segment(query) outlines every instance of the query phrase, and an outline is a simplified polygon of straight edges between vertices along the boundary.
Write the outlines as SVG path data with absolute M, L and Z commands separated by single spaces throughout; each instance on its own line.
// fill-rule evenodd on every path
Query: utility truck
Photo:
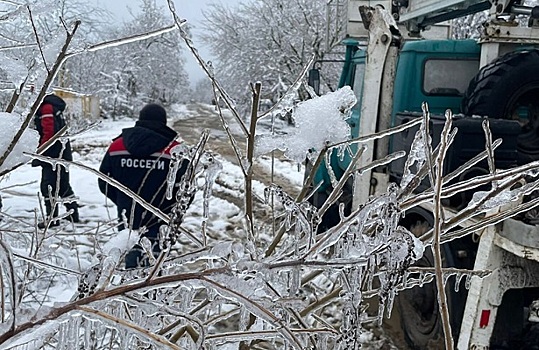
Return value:
M 453 124 L 460 129 L 445 162 L 446 173 L 455 169 L 485 149 L 485 137 L 481 125 L 483 119 L 472 116 L 488 117 L 494 138 L 503 138 L 503 143 L 495 152 L 496 168 L 505 169 L 539 160 L 539 6 L 528 6 L 520 0 L 410 0 L 370 1 L 348 0 L 348 36 L 343 42 L 347 49 L 339 86 L 352 86 L 358 100 L 349 122 L 353 137 L 371 134 L 422 117 L 422 103 L 427 102 L 431 115 L 431 135 L 435 145 L 440 139 L 440 132 L 445 122 L 444 112 L 449 108 L 456 115 Z M 463 269 L 493 271 L 484 278 L 473 277 L 466 288 L 447 287 L 451 326 L 457 349 L 530 348 L 525 344 L 535 327 L 534 321 L 539 321 L 537 302 L 539 298 L 539 230 L 531 214 L 528 219 L 510 218 L 496 225 L 478 228 L 476 234 L 445 242 L 441 247 L 445 266 Z M 411 347 L 417 349 L 439 348 L 442 330 L 435 283 L 402 291 L 396 301 L 404 338 Z M 403 175 L 404 161 L 397 161 L 364 174 L 354 180 L 352 207 L 366 202 L 368 196 L 384 190 L 389 181 L 399 181 Z M 389 141 L 370 141 L 359 162 L 367 163 L 398 150 L 409 151 L 415 132 L 412 130 L 394 135 Z M 488 11 L 478 40 L 452 40 L 449 21 L 468 15 Z M 433 210 L 425 205 L 406 212 L 401 224 L 411 229 L 433 225 Z M 314 201 L 322 201 L 330 183 L 325 167 L 320 167 L 313 182 L 319 186 Z M 333 152 L 329 165 L 337 177 L 342 175 L 351 159 Z M 445 201 L 446 216 L 456 212 L 468 202 L 472 192 Z M 486 162 L 468 170 L 459 180 L 490 172 Z M 418 264 L 432 266 L 432 256 L 427 253 Z M 313 69 L 308 80 L 316 87 L 317 77 Z M 330 212 L 324 219 L 328 226 L 332 225 Z M 473 219 L 460 225 L 474 226 Z M 539 337 L 529 341 L 539 345 Z

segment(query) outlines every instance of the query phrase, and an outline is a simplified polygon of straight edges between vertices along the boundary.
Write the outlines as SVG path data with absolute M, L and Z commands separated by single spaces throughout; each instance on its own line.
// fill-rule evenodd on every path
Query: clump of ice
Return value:
M 119 249 L 121 253 L 127 252 L 129 250 L 133 248 L 140 238 L 140 232 L 126 229 L 119 232 L 114 236 L 109 239 L 108 242 L 103 245 L 102 250 L 103 254 L 110 254 L 113 249 Z
M 29 156 L 22 154 L 25 152 L 34 153 L 38 147 L 39 135 L 37 131 L 32 129 L 27 128 L 0 168 L 0 172 L 11 169 L 18 165 L 18 164 L 25 163 L 30 160 Z M 2 122 L 3 134 L 0 140 L 0 157 L 4 157 L 7 150 L 15 135 L 19 130 L 23 122 L 23 118 L 18 113 L 10 113 L 0 112 L 0 119 Z
M 256 151 L 258 156 L 277 149 L 284 151 L 287 157 L 298 162 L 302 162 L 304 160 L 308 150 L 313 149 L 318 153 L 327 143 L 331 144 L 347 140 L 350 135 L 350 129 L 346 120 L 349 116 L 351 109 L 357 102 L 355 95 L 348 85 L 334 92 L 302 102 L 295 109 L 292 114 L 296 126 L 291 133 L 284 135 L 262 135 L 257 138 Z
M 5 55 L 0 55 L 0 63 L 1 61 L 0 70 L 3 71 L 7 76 L 7 80 L 12 83 L 15 87 L 19 87 L 22 83 L 24 79 L 28 74 L 28 70 L 26 66 L 22 60 L 11 58 Z

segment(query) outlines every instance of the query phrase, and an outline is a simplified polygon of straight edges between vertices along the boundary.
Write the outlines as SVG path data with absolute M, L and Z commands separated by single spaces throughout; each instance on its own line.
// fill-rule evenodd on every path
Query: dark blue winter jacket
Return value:
M 144 121 L 137 121 L 134 127 L 123 129 L 122 134 L 114 139 L 102 161 L 100 171 L 123 184 L 147 201 L 165 213 L 169 213 L 175 201 L 174 197 L 170 200 L 166 199 L 167 176 L 171 159 L 170 149 L 179 144 L 176 140 L 177 133 L 165 125 Z M 133 201 L 130 197 L 114 187 L 99 179 L 99 187 L 102 193 L 106 195 L 117 206 L 119 219 L 126 215 L 128 226 L 133 229 L 138 229 L 143 226 L 155 229 L 156 224 L 161 224 L 154 215 L 144 209 Z M 184 161 L 176 177 L 177 184 L 186 171 L 188 161 Z M 133 205 L 135 209 L 132 215 Z

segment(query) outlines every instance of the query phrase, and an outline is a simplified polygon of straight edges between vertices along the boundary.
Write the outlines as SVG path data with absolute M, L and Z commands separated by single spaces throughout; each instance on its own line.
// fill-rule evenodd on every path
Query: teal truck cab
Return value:
M 502 138 L 504 143 L 495 150 L 495 168 L 506 169 L 539 159 L 539 50 L 534 48 L 539 44 L 539 30 L 537 26 L 539 7 L 524 6 L 521 1 L 475 0 L 448 1 L 414 0 L 384 2 L 385 10 L 371 8 L 373 1 L 349 0 L 349 12 L 360 8 L 369 39 L 349 37 L 343 41 L 346 51 L 339 87 L 352 86 L 358 101 L 348 121 L 351 127 L 351 138 L 356 138 L 398 126 L 423 116 L 423 103 L 427 103 L 431 115 L 430 130 L 433 146 L 437 145 L 446 119 L 444 114 L 449 108 L 454 114 L 453 124 L 459 131 L 448 152 L 444 167 L 445 174 L 456 169 L 485 149 L 486 136 L 482 124 L 488 118 L 493 139 Z M 451 327 L 458 349 L 481 349 L 522 340 L 524 312 L 532 300 L 539 299 L 539 268 L 535 267 L 523 272 L 527 277 L 537 274 L 538 280 L 527 278 L 525 283 L 500 285 L 493 276 L 474 281 L 469 292 L 463 286 L 457 294 L 454 289 L 447 294 Z M 396 303 L 402 319 L 401 326 L 404 339 L 413 349 L 434 349 L 443 335 L 435 285 L 431 283 L 422 287 L 407 289 L 399 293 Z M 493 268 L 501 274 L 506 273 L 508 262 L 517 254 L 509 244 L 477 242 L 469 236 L 442 244 L 441 249 L 447 266 L 471 270 Z M 386 165 L 379 166 L 357 178 L 344 189 L 340 203 L 350 210 L 366 202 L 371 195 L 385 191 L 388 182 L 399 182 L 402 177 L 405 160 L 399 159 Z M 480 40 L 418 39 L 417 33 L 438 23 L 490 8 L 490 16 Z M 383 140 L 369 141 L 363 158 L 368 162 L 382 158 L 395 151 L 409 151 L 418 126 Z M 417 207 L 405 213 L 401 224 L 413 231 L 416 226 L 433 227 L 433 213 L 429 207 Z M 318 189 L 312 200 L 318 207 L 332 190 L 325 164 L 317 168 L 313 184 Z M 344 175 L 352 156 L 335 150 L 329 157 L 330 166 L 337 179 Z M 522 230 L 535 230 L 535 226 L 510 219 L 480 237 L 506 235 L 510 224 Z M 446 199 L 444 203 L 449 211 L 457 211 L 465 206 L 473 193 L 466 193 Z M 489 165 L 483 161 L 462 174 L 458 181 L 489 173 Z M 327 211 L 320 226 L 322 230 L 339 222 L 337 209 Z M 528 28 L 502 23 L 501 18 L 515 19 L 515 14 L 528 16 Z M 522 251 L 539 249 L 538 239 L 520 243 Z M 418 265 L 433 266 L 432 254 L 427 252 Z M 488 296 L 493 291 L 506 299 L 494 302 Z M 511 251 L 511 258 L 505 258 L 505 253 Z M 393 23 L 388 18 L 387 13 L 392 14 Z

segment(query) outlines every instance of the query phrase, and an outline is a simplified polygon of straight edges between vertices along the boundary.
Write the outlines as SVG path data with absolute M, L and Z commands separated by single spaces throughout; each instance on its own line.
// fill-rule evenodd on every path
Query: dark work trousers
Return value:
M 52 212 L 51 201 L 49 197 L 49 185 L 50 187 L 53 198 L 56 196 L 63 198 L 74 196 L 74 193 L 69 182 L 69 172 L 66 171 L 65 167 L 58 165 L 54 168 L 51 164 L 45 163 L 41 165 L 42 171 L 40 189 L 45 201 L 46 214 L 49 218 Z M 52 216 L 56 216 L 58 210 L 56 207 Z M 59 184 L 59 188 L 57 193 L 57 184 Z
M 126 269 L 141 267 L 149 267 L 149 260 L 144 251 L 142 247 L 137 244 L 126 254 L 125 261 L 125 265 Z M 155 224 L 148 229 L 143 236 L 148 238 L 151 243 L 153 256 L 157 258 L 159 255 L 161 250 L 159 246 L 159 224 Z

